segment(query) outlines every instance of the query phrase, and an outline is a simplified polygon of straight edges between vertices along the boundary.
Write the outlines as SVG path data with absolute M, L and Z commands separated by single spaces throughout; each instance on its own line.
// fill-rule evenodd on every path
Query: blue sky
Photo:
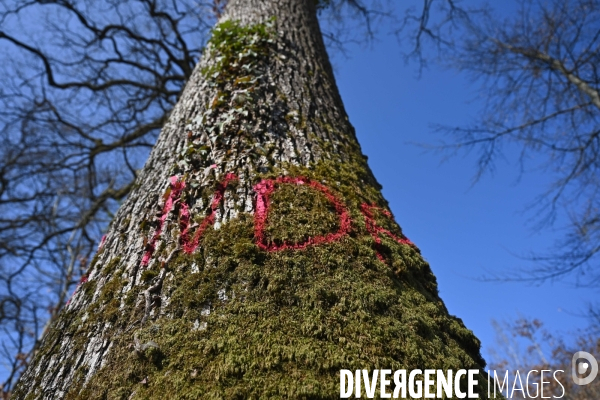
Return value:
M 475 86 L 457 72 L 430 66 L 418 80 L 415 65 L 405 65 L 395 38 L 381 34 L 372 46 L 348 45 L 348 59 L 338 55 L 333 57 L 337 82 L 350 119 L 357 131 L 358 138 L 376 177 L 383 186 L 383 192 L 405 234 L 417 245 L 437 276 L 441 296 L 451 313 L 461 318 L 481 341 L 484 356 L 488 356 L 496 341 L 491 320 L 513 320 L 521 316 L 541 319 L 549 330 L 565 334 L 588 323 L 580 316 L 598 293 L 590 289 L 577 288 L 566 282 L 486 282 L 476 278 L 490 276 L 490 271 L 504 273 L 530 265 L 518 257 L 529 252 L 547 250 L 561 235 L 555 230 L 535 231 L 529 221 L 533 214 L 524 210 L 544 189 L 549 177 L 538 172 L 520 176 L 518 166 L 510 161 L 500 162 L 494 175 L 487 175 L 473 186 L 472 179 L 476 171 L 476 155 L 453 157 L 442 163 L 445 154 L 428 151 L 412 143 L 435 144 L 443 137 L 433 131 L 431 124 L 467 125 L 479 110 Z

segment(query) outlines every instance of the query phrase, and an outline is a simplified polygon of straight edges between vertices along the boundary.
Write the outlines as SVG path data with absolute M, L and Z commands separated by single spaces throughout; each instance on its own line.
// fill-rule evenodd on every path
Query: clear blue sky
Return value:
M 565 282 L 537 284 L 518 282 L 502 283 L 477 281 L 489 271 L 507 272 L 528 264 L 515 256 L 533 250 L 543 251 L 561 236 L 555 231 L 534 232 L 527 221 L 532 215 L 522 211 L 545 187 L 548 177 L 540 174 L 526 174 L 519 179 L 517 164 L 500 163 L 494 176 L 486 176 L 472 187 L 472 179 L 476 170 L 475 157 L 454 157 L 441 164 L 444 155 L 426 151 L 410 142 L 434 144 L 442 138 L 431 129 L 431 124 L 466 125 L 478 111 L 475 87 L 457 73 L 432 66 L 417 80 L 415 65 L 405 65 L 394 37 L 381 35 L 370 48 L 349 44 L 348 60 L 338 55 L 333 57 L 337 80 L 350 120 L 356 128 L 359 140 L 377 179 L 383 186 L 383 192 L 405 234 L 417 245 L 437 276 L 441 296 L 451 313 L 462 319 L 481 341 L 484 356 L 489 356 L 489 350 L 495 343 L 495 334 L 491 324 L 492 319 L 509 320 L 522 316 L 540 318 L 551 331 L 567 332 L 587 324 L 585 319 L 577 315 L 585 312 L 587 303 L 594 300 L 598 293 L 588 289 L 576 288 Z

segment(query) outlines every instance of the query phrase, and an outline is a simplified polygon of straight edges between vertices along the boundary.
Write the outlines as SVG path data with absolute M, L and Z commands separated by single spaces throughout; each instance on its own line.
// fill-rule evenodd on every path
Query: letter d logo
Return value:
M 572 378 L 575 384 L 580 385 L 586 385 L 592 382 L 596 377 L 598 373 L 598 363 L 592 354 L 584 351 L 578 351 L 573 355 L 572 360 Z M 591 370 L 588 376 L 584 378 L 579 378 L 577 374 L 584 374 L 590 367 L 591 365 Z M 578 365 L 576 360 L 584 358 L 587 362 L 580 362 Z

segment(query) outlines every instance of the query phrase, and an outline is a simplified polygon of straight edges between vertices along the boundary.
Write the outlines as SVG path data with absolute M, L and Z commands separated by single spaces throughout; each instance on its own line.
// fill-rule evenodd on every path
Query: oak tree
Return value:
M 339 97 L 317 19 L 317 6 L 310 0 L 240 0 L 227 3 L 199 64 L 189 71 L 189 80 L 169 115 L 143 169 L 135 174 L 135 179 L 72 298 L 50 327 L 14 391 L 14 398 L 246 398 L 250 397 L 333 398 L 339 394 L 339 370 L 382 367 L 394 369 L 435 368 L 443 369 L 484 368 L 478 341 L 458 318 L 450 316 L 438 294 L 435 278 L 415 245 L 398 228 L 363 155 Z

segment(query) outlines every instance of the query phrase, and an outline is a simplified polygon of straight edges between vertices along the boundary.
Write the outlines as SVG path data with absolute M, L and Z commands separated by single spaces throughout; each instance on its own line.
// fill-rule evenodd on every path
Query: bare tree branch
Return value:
M 452 141 L 441 146 L 445 149 L 475 151 L 479 152 L 477 180 L 484 172 L 493 171 L 497 157 L 506 154 L 505 148 L 520 149 L 519 161 L 523 170 L 536 169 L 545 171 L 553 180 L 548 189 L 533 201 L 532 209 L 538 222 L 537 229 L 552 227 L 558 219 L 567 219 L 564 238 L 546 253 L 536 252 L 525 257 L 534 262 L 535 267 L 521 272 L 519 279 L 554 279 L 569 275 L 582 285 L 596 285 L 600 280 L 600 274 L 597 265 L 600 260 L 600 199 L 600 95 L 600 77 L 597 70 L 600 60 L 600 1 L 589 0 L 537 2 L 530 0 L 521 0 L 518 14 L 499 22 L 489 10 L 464 24 L 466 39 L 455 55 L 447 59 L 447 63 L 471 74 L 474 81 L 482 82 L 482 96 L 486 102 L 479 119 L 470 126 L 454 128 L 442 127 L 437 128 L 452 135 Z M 534 164 L 530 160 L 542 160 Z

